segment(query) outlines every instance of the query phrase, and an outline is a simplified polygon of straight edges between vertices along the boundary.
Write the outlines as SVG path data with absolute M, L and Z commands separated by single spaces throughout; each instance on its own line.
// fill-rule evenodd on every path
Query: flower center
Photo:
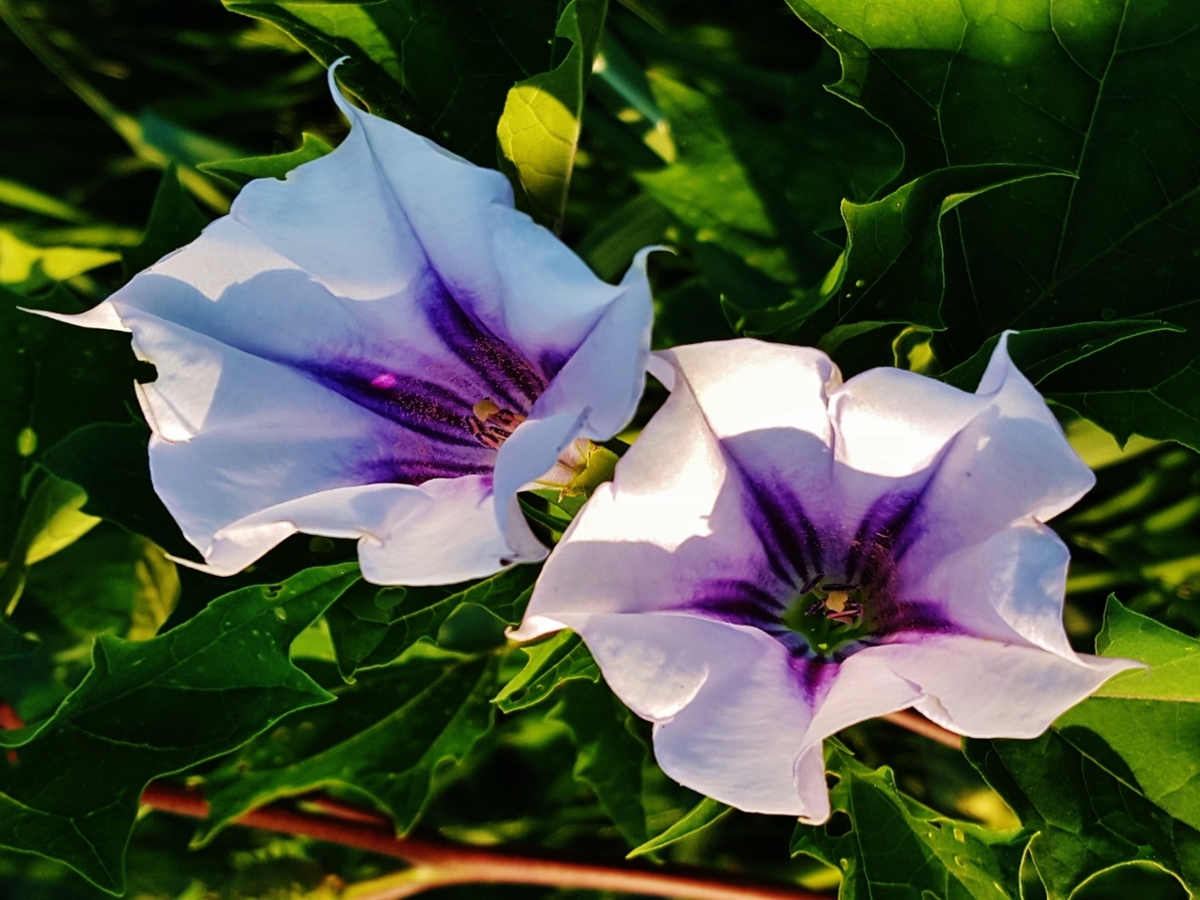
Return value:
M 471 416 L 467 417 L 466 423 L 470 432 L 482 445 L 491 449 L 497 449 L 507 440 L 526 417 L 509 409 L 500 407 L 492 398 L 486 398 L 474 404 Z
M 860 584 L 829 579 L 822 573 L 801 587 L 795 598 L 789 603 L 782 617 L 782 625 L 790 631 L 802 636 L 809 647 L 819 655 L 828 656 L 870 633 L 870 599 Z

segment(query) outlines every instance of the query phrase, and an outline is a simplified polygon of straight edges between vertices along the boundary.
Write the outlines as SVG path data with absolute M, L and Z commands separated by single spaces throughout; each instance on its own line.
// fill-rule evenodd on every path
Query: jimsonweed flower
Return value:
M 627 423 L 642 392 L 652 311 L 642 252 L 619 287 L 602 282 L 557 237 L 514 208 L 512 189 L 500 172 L 479 168 L 399 126 L 351 107 L 337 91 L 330 71 L 330 90 L 353 128 L 335 152 L 293 170 L 285 181 L 263 178 L 244 187 L 228 215 L 212 223 L 195 242 L 158 262 L 87 314 L 64 318 L 78 325 L 130 331 L 136 353 L 157 366 L 158 380 L 137 387 L 152 433 L 149 452 L 154 487 L 210 570 L 225 575 L 240 570 L 294 532 L 358 539 L 363 575 L 377 583 L 447 583 L 490 574 L 510 562 L 542 559 L 547 552 L 526 526 L 514 496 L 522 486 L 555 467 L 560 455 L 579 439 L 607 440 Z
M 529 639 L 566 627 L 582 635 L 612 689 L 636 713 L 654 723 L 654 748 L 660 766 L 680 783 L 746 811 L 795 815 L 817 824 L 830 815 L 821 741 L 853 723 L 911 706 L 956 733 L 979 737 L 1033 737 L 1112 675 L 1136 663 L 1078 655 L 1070 648 L 1061 621 L 1068 556 L 1064 543 L 1042 523 L 1076 502 L 1095 482 L 1036 391 L 1011 363 L 1002 337 L 975 395 L 899 369 L 873 369 L 843 383 L 835 365 L 819 350 L 739 340 L 682 347 L 656 355 L 651 371 L 671 389 L 671 396 L 617 467 L 615 481 L 599 488 L 547 562 L 516 638 Z

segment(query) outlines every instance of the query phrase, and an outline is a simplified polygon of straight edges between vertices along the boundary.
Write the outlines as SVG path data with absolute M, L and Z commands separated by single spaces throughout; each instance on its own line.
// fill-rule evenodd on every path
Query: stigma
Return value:
M 467 417 L 466 424 L 471 434 L 484 446 L 490 449 L 498 449 L 513 433 L 526 417 L 509 409 L 500 407 L 492 398 L 486 398 L 474 404 L 471 416 Z

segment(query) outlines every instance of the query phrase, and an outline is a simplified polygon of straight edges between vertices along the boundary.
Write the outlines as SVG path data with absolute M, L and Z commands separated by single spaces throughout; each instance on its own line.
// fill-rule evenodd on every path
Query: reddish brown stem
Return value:
M 828 900 L 823 896 L 785 885 L 769 884 L 707 871 L 652 867 L 633 863 L 602 865 L 460 845 L 420 838 L 398 838 L 378 825 L 333 818 L 272 805 L 248 812 L 234 821 L 238 824 L 286 834 L 299 835 L 373 852 L 406 861 L 416 869 L 393 877 L 391 887 L 381 887 L 377 897 L 405 897 L 436 886 L 455 884 L 504 883 L 611 891 L 695 900 Z M 166 782 L 152 782 L 143 793 L 142 803 L 154 809 L 195 818 L 207 818 L 210 806 L 200 793 Z
M 769 884 L 718 873 L 678 868 L 656 868 L 634 863 L 603 865 L 474 847 L 420 838 L 395 838 L 390 820 L 381 814 L 316 793 L 299 801 L 322 812 L 317 814 L 273 804 L 246 813 L 234 820 L 236 824 L 359 848 L 408 862 L 412 868 L 382 879 L 347 888 L 345 900 L 398 900 L 432 888 L 455 884 L 504 883 L 609 891 L 696 900 L 827 900 L 826 896 L 779 884 Z M 208 818 L 210 805 L 200 792 L 169 782 L 153 781 L 144 789 L 141 804 L 156 810 L 199 819 Z M 885 716 L 888 721 L 956 749 L 961 746 L 961 738 L 912 711 L 902 711 Z M 12 706 L 0 699 L 0 729 L 17 729 L 25 724 Z
M 956 750 L 962 750 L 962 737 L 933 722 L 921 715 L 911 710 L 903 710 L 882 716 L 886 721 Z

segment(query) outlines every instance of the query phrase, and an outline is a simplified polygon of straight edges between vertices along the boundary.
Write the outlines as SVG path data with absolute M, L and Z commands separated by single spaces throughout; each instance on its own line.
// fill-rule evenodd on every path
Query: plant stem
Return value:
M 962 750 L 962 737 L 933 722 L 921 715 L 911 710 L 903 710 L 888 714 L 882 717 L 886 721 L 956 750 Z
M 391 821 L 382 814 L 320 794 L 299 798 L 299 803 L 320 813 L 273 804 L 246 813 L 234 820 L 235 824 L 358 848 L 405 861 L 412 867 L 382 878 L 345 887 L 338 900 L 400 900 L 437 887 L 460 884 L 501 883 L 609 891 L 693 900 L 828 900 L 827 896 L 780 884 L 770 884 L 705 870 L 646 866 L 638 863 L 599 864 L 469 846 L 425 838 L 395 837 Z M 141 803 L 150 809 L 205 820 L 211 807 L 200 792 L 166 781 L 151 781 L 142 794 Z M 956 749 L 961 746 L 961 738 L 910 710 L 886 715 L 888 721 Z M 0 699 L 0 729 L 22 728 L 23 722 L 11 706 Z
M 340 803 L 339 817 L 309 813 L 275 804 L 253 810 L 236 819 L 236 824 L 292 835 L 300 835 L 365 850 L 406 861 L 414 868 L 375 881 L 352 886 L 342 895 L 347 900 L 389 900 L 410 896 L 437 887 L 458 884 L 503 883 L 611 891 L 695 900 L 829 900 L 826 896 L 779 884 L 770 884 L 713 872 L 675 868 L 652 867 L 635 863 L 604 865 L 455 844 L 423 838 L 395 838 L 390 824 L 350 820 L 345 813 L 353 809 L 363 819 L 374 815 Z M 168 782 L 158 781 L 150 783 L 141 797 L 143 805 L 162 811 L 200 819 L 209 815 L 209 805 L 200 793 Z

